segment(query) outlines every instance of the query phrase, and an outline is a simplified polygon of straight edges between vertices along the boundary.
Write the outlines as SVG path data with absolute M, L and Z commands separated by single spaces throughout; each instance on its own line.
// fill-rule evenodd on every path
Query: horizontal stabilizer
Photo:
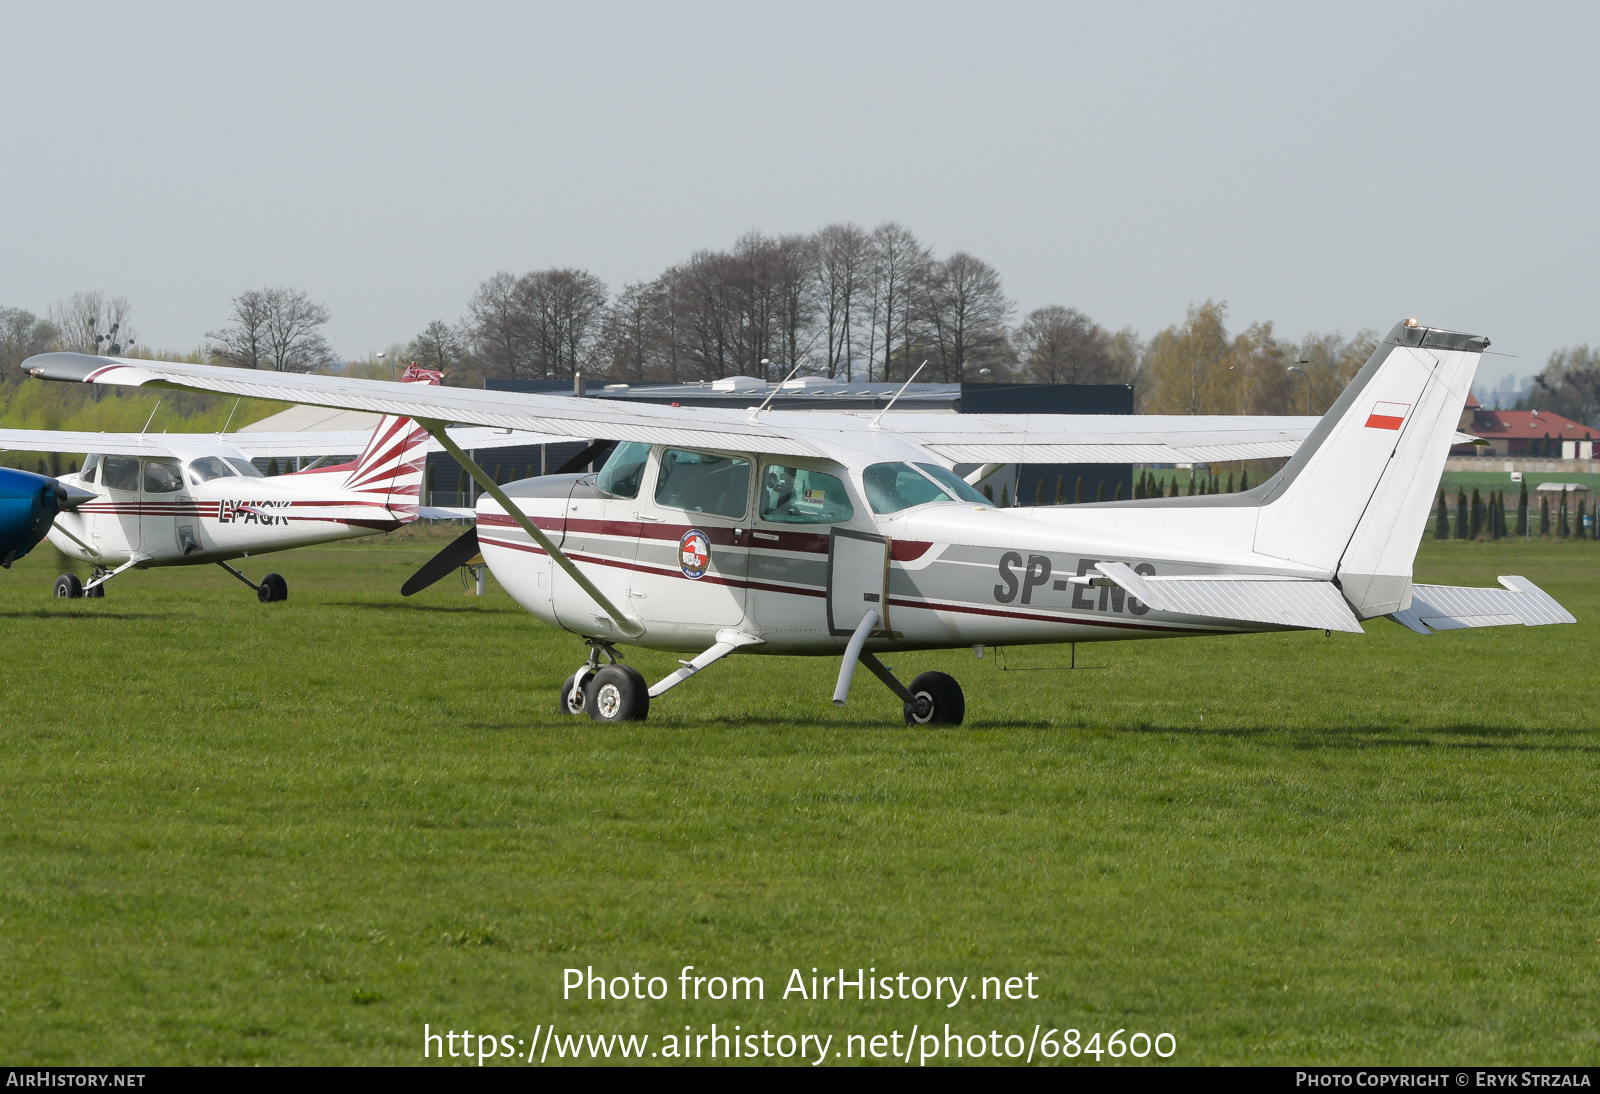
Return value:
M 1100 572 L 1148 606 L 1158 611 L 1191 616 L 1294 627 L 1363 633 L 1359 621 L 1332 582 L 1262 575 L 1205 577 L 1189 576 L 1157 577 L 1138 574 L 1124 563 L 1102 562 L 1097 565 Z
M 1389 614 L 1389 618 L 1425 636 L 1438 631 L 1509 625 L 1537 626 L 1577 622 L 1575 618 L 1550 596 L 1526 578 L 1518 576 L 1500 576 L 1501 589 L 1420 585 L 1414 585 L 1412 605 L 1406 610 Z

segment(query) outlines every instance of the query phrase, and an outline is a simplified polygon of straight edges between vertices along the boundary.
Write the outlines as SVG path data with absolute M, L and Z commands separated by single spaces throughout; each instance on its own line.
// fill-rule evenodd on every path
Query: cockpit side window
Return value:
M 875 514 L 885 515 L 930 502 L 955 500 L 952 496 L 910 465 L 903 462 L 872 464 L 863 473 L 863 486 L 870 506 Z
M 169 493 L 181 490 L 183 483 L 178 461 L 162 459 L 146 459 L 144 463 L 144 492 L 149 493 Z
M 91 453 L 86 456 L 83 467 L 80 473 L 81 480 L 86 483 L 94 483 L 101 458 L 100 453 Z
M 264 477 L 262 473 L 248 460 L 229 457 L 225 461 L 236 470 L 240 476 L 255 478 Z
M 207 456 L 194 460 L 190 465 L 191 478 L 197 484 L 215 479 L 229 477 L 236 477 L 236 473 L 223 458 Z
M 853 517 L 853 506 L 842 481 L 835 476 L 811 469 L 769 464 L 764 469 L 760 493 L 760 518 L 766 522 L 794 524 L 847 522 Z
M 110 489 L 135 492 L 139 489 L 140 463 L 138 457 L 107 455 L 102 462 L 102 484 Z
M 631 499 L 637 498 L 651 445 L 641 442 L 624 442 L 613 451 L 599 475 L 596 484 L 600 491 L 613 497 Z
M 662 506 L 738 519 L 746 514 L 751 462 L 739 457 L 669 448 L 663 451 L 655 496 L 656 503 Z

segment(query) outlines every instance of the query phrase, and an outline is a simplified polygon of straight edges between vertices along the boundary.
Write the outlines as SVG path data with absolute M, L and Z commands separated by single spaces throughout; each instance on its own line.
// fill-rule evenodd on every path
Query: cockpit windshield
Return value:
M 984 505 L 992 504 L 982 494 L 951 471 L 936 464 L 919 462 L 916 466 L 937 481 L 963 501 Z
M 226 461 L 219 457 L 204 457 L 194 460 L 190 465 L 190 472 L 191 480 L 197 485 L 202 482 L 228 477 L 236 477 L 237 473 Z
M 240 476 L 255 478 L 265 476 L 248 460 L 229 457 L 225 461 L 236 470 Z
M 863 471 L 863 488 L 873 513 L 881 515 L 891 514 L 911 507 L 931 502 L 956 500 L 954 496 L 909 464 L 901 462 L 873 464 Z

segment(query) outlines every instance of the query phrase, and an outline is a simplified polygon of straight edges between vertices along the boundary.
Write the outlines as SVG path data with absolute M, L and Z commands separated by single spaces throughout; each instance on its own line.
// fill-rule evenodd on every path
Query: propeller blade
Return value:
M 586 467 L 604 451 L 616 442 L 609 440 L 598 440 L 589 445 L 572 458 L 567 461 L 554 473 L 559 475 L 577 472 Z
M 453 541 L 427 562 L 405 582 L 401 589 L 402 596 L 410 596 L 430 586 L 448 574 L 458 569 L 480 553 L 475 525 Z

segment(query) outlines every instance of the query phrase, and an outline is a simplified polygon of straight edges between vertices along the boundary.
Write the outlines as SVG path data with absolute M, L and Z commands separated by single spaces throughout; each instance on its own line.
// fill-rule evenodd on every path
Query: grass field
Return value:
M 890 658 L 902 673 L 944 667 L 966 686 L 969 722 L 960 730 L 907 730 L 892 697 L 864 672 L 845 710 L 828 704 L 835 661 L 733 657 L 657 702 L 647 725 L 609 729 L 556 713 L 554 690 L 580 659 L 578 641 L 539 625 L 498 592 L 476 600 L 452 578 L 405 602 L 396 587 L 451 530 L 274 556 L 292 599 L 267 607 L 218 569 L 125 575 L 101 602 L 48 600 L 55 564 L 46 548 L 0 576 L 4 732 L 0 752 L 0 1063 L 421 1063 L 423 1026 L 529 1038 L 553 1021 L 561 1033 L 672 1033 L 691 1027 L 845 1035 L 939 1028 L 1029 1036 L 1035 1027 L 1171 1032 L 1177 1063 L 1597 1063 L 1600 1002 L 1600 688 L 1600 547 L 1588 542 L 1423 543 L 1419 579 L 1488 585 L 1501 572 L 1538 580 L 1580 618 L 1580 625 L 1419 637 L 1381 620 L 1365 636 L 1302 634 L 1080 646 L 1072 673 L 1065 647 L 1007 651 L 1006 670 L 967 651 Z M 972 977 L 1037 975 L 1037 1001 L 782 1001 L 791 968 Z M 563 968 L 668 977 L 673 994 L 659 1003 L 562 1000 Z M 765 976 L 765 1002 L 678 1002 L 680 967 L 706 974 Z M 673 667 L 666 654 L 632 658 L 652 679 Z

